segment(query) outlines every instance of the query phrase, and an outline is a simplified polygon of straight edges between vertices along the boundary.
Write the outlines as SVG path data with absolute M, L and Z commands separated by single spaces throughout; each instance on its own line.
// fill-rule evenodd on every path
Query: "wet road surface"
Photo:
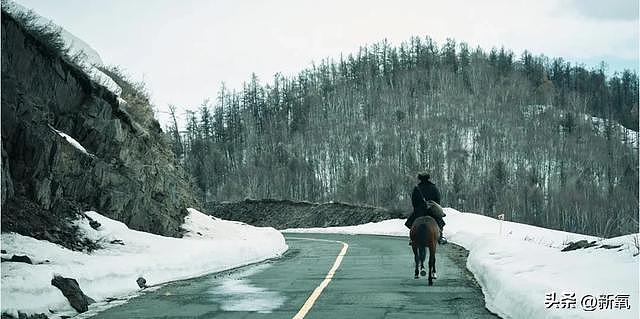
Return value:
M 436 267 L 439 275 L 432 286 L 427 286 L 427 278 L 413 279 L 413 255 L 406 238 L 360 235 L 296 234 L 286 234 L 289 250 L 282 258 L 268 262 L 188 280 L 169 284 L 99 313 L 94 318 L 291 318 L 295 316 L 314 290 L 326 277 L 343 246 L 339 241 L 347 243 L 349 247 L 333 278 L 319 296 L 304 318 L 354 319 L 363 318 L 498 318 L 485 309 L 482 292 L 465 267 L 466 253 L 463 249 L 452 244 L 438 246 Z

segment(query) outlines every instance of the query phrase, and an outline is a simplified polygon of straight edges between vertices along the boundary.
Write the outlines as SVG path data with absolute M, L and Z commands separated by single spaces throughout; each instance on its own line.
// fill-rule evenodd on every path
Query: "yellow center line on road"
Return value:
M 300 319 L 304 318 L 311 309 L 316 301 L 319 297 L 323 291 L 328 285 L 333 278 L 343 259 L 347 251 L 349 246 L 347 243 L 340 241 L 327 240 L 319 239 L 303 238 L 295 237 L 286 237 L 290 239 L 295 239 L 315 241 L 321 241 L 334 242 L 341 243 L 343 246 L 334 263 L 332 267 L 327 274 L 324 280 L 320 284 L 319 286 L 315 288 L 313 292 L 308 298 L 304 304 L 293 318 L 294 319 Z

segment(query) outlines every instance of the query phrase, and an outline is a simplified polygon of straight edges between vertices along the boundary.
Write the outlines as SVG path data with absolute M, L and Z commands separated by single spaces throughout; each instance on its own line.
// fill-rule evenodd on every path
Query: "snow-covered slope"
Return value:
M 122 90 L 111 77 L 99 70 L 104 64 L 98 52 L 87 43 L 67 30 L 58 25 L 50 19 L 39 15 L 34 11 L 12 1 L 7 0 L 11 13 L 28 12 L 36 18 L 34 22 L 38 25 L 43 26 L 47 26 L 54 30 L 58 30 L 66 46 L 69 50 L 69 55 L 73 57 L 79 57 L 76 62 L 80 64 L 93 81 L 102 85 L 118 96 L 121 94 Z
M 13 1 L 8 0 L 8 8 L 13 12 L 29 13 L 34 16 L 36 24 L 43 26 L 48 26 L 52 29 L 58 30 L 66 45 L 69 47 L 70 55 L 83 54 L 85 62 L 90 64 L 99 66 L 103 65 L 103 61 L 97 51 L 84 41 L 79 38 L 60 26 L 56 24 L 51 20 L 38 14 L 34 11 L 27 8 Z
M 445 235 L 453 242 L 469 250 L 467 266 L 474 274 L 483 291 L 488 309 L 504 318 L 638 318 L 640 305 L 638 284 L 639 258 L 636 243 L 638 234 L 609 239 L 601 239 L 591 236 L 553 230 L 505 221 L 470 213 L 462 213 L 450 208 L 445 208 L 446 216 Z M 404 220 L 397 219 L 355 226 L 305 229 L 290 229 L 283 232 L 318 233 L 371 234 L 398 236 L 408 236 L 408 231 L 404 225 Z M 566 252 L 559 251 L 569 242 L 583 239 L 609 245 L 623 245 L 615 250 L 595 247 Z
M 109 297 L 130 295 L 139 290 L 135 280 L 140 276 L 144 277 L 149 285 L 184 279 L 260 261 L 278 256 L 288 249 L 282 234 L 273 228 L 255 227 L 241 223 L 213 218 L 190 208 L 183 227 L 186 232 L 184 238 L 165 237 L 129 229 L 126 225 L 93 212 L 86 212 L 87 216 L 99 222 L 102 226 L 95 230 L 89 226 L 89 219 L 84 218 L 75 222 L 88 238 L 99 241 L 104 247 L 91 253 L 74 252 L 54 244 L 13 233 L 2 233 L 2 249 L 7 251 L 6 257 L 13 255 L 26 255 L 34 259 L 35 265 L 12 262 L 2 262 L 1 297 L 1 310 L 17 317 L 17 311 L 28 313 L 48 313 L 52 309 L 57 315 L 71 315 L 76 314 L 59 290 L 50 284 L 53 275 L 58 274 L 76 279 L 84 293 L 100 302 Z
M 621 142 L 623 142 L 632 147 L 638 150 L 639 144 L 638 138 L 640 134 L 636 131 L 627 128 L 614 120 L 609 120 L 584 113 L 570 113 L 576 116 L 575 120 L 580 121 L 582 125 L 590 126 L 592 133 L 599 136 L 606 137 L 607 125 L 611 129 L 611 133 L 615 138 L 619 138 Z M 549 105 L 528 105 L 520 108 L 525 117 L 532 120 L 539 120 L 542 115 L 548 112 L 558 119 L 565 119 L 566 113 L 564 113 L 562 109 Z M 558 122 L 558 129 L 562 131 L 562 126 Z
M 594 132 L 600 135 L 605 135 L 607 125 L 610 125 L 613 131 L 622 137 L 623 141 L 626 142 L 634 148 L 638 149 L 639 145 L 638 137 L 639 133 L 636 131 L 627 128 L 614 121 L 608 121 L 602 118 L 583 114 L 583 117 L 585 121 L 591 122 Z

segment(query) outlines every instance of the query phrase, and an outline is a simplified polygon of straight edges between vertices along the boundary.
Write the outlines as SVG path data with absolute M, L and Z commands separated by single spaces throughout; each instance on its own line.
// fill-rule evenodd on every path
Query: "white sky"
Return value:
M 473 47 L 479 45 L 488 51 L 492 46 L 512 49 L 518 56 L 524 49 L 551 57 L 560 56 L 570 61 L 581 63 L 590 68 L 605 60 L 611 72 L 625 68 L 638 69 L 639 39 L 638 0 L 551 0 L 435 1 L 429 0 L 403 1 L 273 0 L 269 1 L 185 0 L 135 0 L 88 1 L 84 0 L 15 0 L 21 4 L 54 21 L 95 48 L 107 64 L 122 66 L 135 80 L 144 80 L 151 92 L 153 101 L 159 111 L 166 111 L 170 102 L 182 110 L 198 107 L 206 97 L 215 98 L 222 81 L 231 89 L 239 89 L 254 71 L 263 82 L 270 81 L 275 73 L 292 74 L 323 58 L 356 52 L 359 46 L 387 39 L 394 45 L 407 40 L 413 35 L 433 37 L 441 45 L 447 37 L 468 43 Z M 167 117 L 160 113 L 161 122 Z

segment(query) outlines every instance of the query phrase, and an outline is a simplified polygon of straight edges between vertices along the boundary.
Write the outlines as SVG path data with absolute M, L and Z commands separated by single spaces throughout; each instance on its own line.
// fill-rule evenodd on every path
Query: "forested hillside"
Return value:
M 293 77 L 276 76 L 266 85 L 253 76 L 241 92 L 230 92 L 222 86 L 215 101 L 205 101 L 199 111 L 189 114 L 186 132 L 178 132 L 176 124 L 168 130 L 176 153 L 195 179 L 205 202 L 252 198 L 268 198 L 319 201 L 338 201 L 410 209 L 409 195 L 417 172 L 427 170 L 442 189 L 444 205 L 494 216 L 503 212 L 509 220 L 577 232 L 608 236 L 638 231 L 638 75 L 630 70 L 607 77 L 604 68 L 589 70 L 563 61 L 524 53 L 520 57 L 505 49 L 486 51 L 449 40 L 441 46 L 428 38 L 414 38 L 396 48 L 384 42 L 363 48 L 356 54 L 314 65 Z

